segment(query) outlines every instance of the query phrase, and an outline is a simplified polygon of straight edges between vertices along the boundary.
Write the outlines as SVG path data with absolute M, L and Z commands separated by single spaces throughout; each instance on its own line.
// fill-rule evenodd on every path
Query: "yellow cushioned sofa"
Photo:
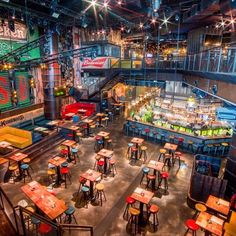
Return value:
M 24 130 L 7 126 L 0 128 L 0 141 L 6 141 L 10 143 L 11 143 L 12 146 L 22 149 L 32 144 L 32 133 L 29 131 Z

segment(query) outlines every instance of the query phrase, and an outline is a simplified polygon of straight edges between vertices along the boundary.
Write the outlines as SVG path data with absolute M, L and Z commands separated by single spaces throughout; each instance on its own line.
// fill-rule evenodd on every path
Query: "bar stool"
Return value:
M 77 163 L 77 158 L 79 163 L 80 161 L 80 159 L 78 153 L 78 149 L 76 148 L 72 148 L 71 150 L 73 158 L 74 158 L 75 164 Z
M 152 175 L 148 174 L 147 177 L 147 184 L 146 188 L 148 188 L 151 183 L 151 189 L 154 193 L 155 189 L 155 185 L 156 175 Z
M 96 155 L 95 157 L 95 161 L 93 169 L 95 169 L 93 170 L 97 169 L 97 165 L 98 161 L 102 158 L 101 157 L 100 155 Z
M 215 144 L 214 145 L 214 154 L 216 157 L 217 154 L 220 150 L 221 144 L 217 143 Z
M 128 146 L 126 155 L 128 159 L 131 157 L 131 148 L 135 145 L 132 143 L 128 143 Z
M 145 128 L 144 131 L 145 134 L 147 139 L 148 140 L 150 132 L 150 129 L 149 128 Z
M 32 216 L 31 217 L 30 219 L 32 226 L 33 229 L 32 229 L 35 234 L 33 235 L 37 235 L 37 234 L 39 227 L 39 226 L 41 222 L 40 220 Z
M 129 216 L 129 208 L 133 206 L 135 203 L 137 201 L 130 196 L 127 196 L 126 199 L 126 206 L 125 210 L 123 214 L 123 218 L 126 220 L 128 220 Z
M 21 164 L 21 168 L 24 182 L 25 184 L 25 178 L 28 177 L 32 180 L 32 178 L 29 171 L 29 165 L 27 164 Z
M 65 218 L 64 223 L 66 223 L 71 224 L 72 220 L 73 218 L 74 220 L 77 225 L 77 221 L 74 215 L 75 209 L 73 206 L 69 206 L 67 210 L 65 212 Z
M 66 147 L 65 149 L 61 149 L 60 154 L 61 152 L 61 154 L 64 158 L 68 158 L 68 150 Z
M 145 146 L 141 146 L 140 149 L 140 154 L 139 158 L 141 159 L 143 155 L 144 163 L 145 163 L 147 159 L 147 152 L 146 154 L 147 147 Z
M 164 159 L 164 166 L 172 167 L 171 166 L 171 161 L 172 155 L 170 154 L 165 154 Z
M 195 236 L 196 236 L 196 232 L 200 227 L 196 224 L 195 220 L 191 219 L 189 219 L 185 221 L 185 225 L 187 228 L 187 230 L 184 235 L 187 235 L 190 229 L 192 231 L 192 235 Z
M 169 141 L 170 143 L 174 143 L 175 136 L 174 135 L 170 135 L 169 137 Z
M 117 170 L 115 164 L 116 164 L 115 160 L 111 159 L 109 161 L 109 170 L 112 174 L 114 178 L 115 174 L 117 174 Z
M 16 172 L 18 169 L 18 165 L 17 164 L 13 164 L 9 166 L 8 169 L 10 172 L 10 180 L 9 180 L 11 184 L 11 180 L 13 184 L 14 182 L 15 184 Z
M 166 155 L 167 151 L 166 149 L 160 149 L 159 152 L 160 152 L 158 160 L 159 162 L 162 157 L 163 159 L 163 163 L 165 159 L 165 153 Z
M 100 203 L 102 207 L 103 200 L 103 198 L 105 202 L 106 200 L 106 198 L 104 190 L 104 185 L 100 183 L 95 186 L 96 191 L 95 198 L 96 199 L 100 202 Z
M 149 221 L 151 214 L 153 217 L 153 229 L 155 233 L 157 229 L 157 225 L 159 225 L 158 215 L 159 209 L 159 207 L 157 205 L 153 204 L 149 207 L 149 214 L 148 219 Z
M 194 219 L 196 219 L 198 215 L 202 212 L 206 212 L 207 210 L 206 206 L 200 203 L 196 203 L 198 204 L 195 204 L 195 210 L 196 210 L 194 215 L 193 218 Z
M 107 143 L 107 149 L 109 150 L 113 150 L 113 148 L 112 139 L 108 139 L 106 143 Z
M 135 125 L 131 125 L 132 133 L 133 137 L 134 135 L 135 137 L 136 127 Z
M 66 189 L 67 187 L 67 177 L 69 179 L 70 183 L 71 184 L 72 184 L 71 179 L 70 173 L 69 172 L 69 168 L 67 167 L 62 167 L 60 170 L 62 177 L 64 177 L 65 187 Z
M 87 181 L 85 178 L 81 177 L 79 177 L 79 187 L 77 193 L 77 198 L 79 194 L 82 187 L 85 186 L 85 185 Z
M 145 177 L 146 179 L 146 183 L 147 181 L 147 176 L 150 171 L 151 170 L 147 167 L 143 167 L 142 170 L 142 174 L 143 172 L 142 177 L 140 181 L 140 185 L 141 185 Z
M 139 150 L 135 147 L 131 147 L 131 155 L 130 159 L 135 159 L 136 161 L 136 152 Z
M 108 114 L 109 120 L 112 121 L 114 120 L 114 113 L 111 111 L 109 111 Z
M 75 136 L 76 142 L 81 143 L 82 143 L 82 137 L 84 136 L 82 132 L 81 131 L 77 131 Z
M 49 183 L 53 183 L 54 182 L 54 178 L 56 174 L 56 170 L 52 168 L 51 168 L 47 170 L 47 172 Z
M 82 192 L 82 195 L 80 199 L 79 204 L 80 205 L 82 201 L 83 201 L 85 205 L 83 206 L 87 208 L 88 207 L 89 195 L 89 191 L 90 191 L 88 186 L 82 186 L 82 190 L 81 188 Z
M 137 128 L 138 132 L 138 136 L 142 136 L 142 132 L 143 128 L 141 127 L 139 127 Z
M 103 147 L 104 141 L 102 140 L 98 140 L 96 143 L 96 148 L 95 149 L 97 152 L 101 150 Z
M 62 167 L 68 167 L 69 163 L 66 161 L 62 163 L 61 166 Z
M 178 146 L 182 149 L 183 149 L 184 139 L 185 138 L 179 137 L 178 140 Z
M 134 223 L 134 232 L 135 236 L 137 234 L 139 230 L 138 225 L 138 219 L 140 214 L 140 210 L 133 207 L 130 207 L 129 210 L 130 217 L 128 223 L 129 224 L 131 225 L 131 233 L 133 233 L 133 227 L 132 227 Z
M 177 158 L 179 163 L 179 168 L 181 165 L 181 159 L 182 153 L 180 152 L 175 152 L 174 155 L 174 161 L 173 163 L 174 165 Z
M 187 149 L 192 152 L 194 152 L 193 145 L 193 141 L 191 140 L 190 139 L 187 143 Z
M 38 230 L 38 231 L 41 235 L 45 235 L 51 232 L 52 231 L 52 227 L 49 225 L 44 223 L 40 223 Z
M 214 148 L 213 144 L 207 144 L 207 151 L 208 155 L 212 154 L 214 149 Z
M 165 194 L 167 192 L 168 188 L 168 181 L 169 173 L 167 172 L 162 172 L 160 175 L 160 181 L 159 179 L 158 189 L 159 189 L 162 183 L 162 180 L 164 182 L 164 186 Z
M 105 126 L 107 127 L 108 125 L 109 117 L 105 117 L 101 120 L 105 122 Z
M 100 159 L 97 163 L 97 171 L 103 174 L 104 172 L 104 165 L 105 163 L 103 159 Z
M 223 142 L 222 144 L 221 142 L 222 155 L 224 156 L 227 152 L 229 148 L 229 143 Z
M 157 142 L 158 132 L 154 130 L 152 132 L 153 137 L 155 142 Z
M 33 171 L 33 169 L 30 164 L 31 160 L 31 158 L 27 157 L 25 158 L 21 161 L 25 164 L 28 164 L 30 169 Z

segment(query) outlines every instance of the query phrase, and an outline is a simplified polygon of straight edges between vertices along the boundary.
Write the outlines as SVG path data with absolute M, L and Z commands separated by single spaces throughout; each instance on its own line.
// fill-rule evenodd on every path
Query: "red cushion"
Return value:
M 195 222 L 196 221 L 192 219 L 188 219 L 187 221 L 186 219 L 185 225 L 190 229 L 194 231 L 196 231 L 200 228 L 199 227 Z
M 161 175 L 162 178 L 168 178 L 169 176 L 168 172 L 162 172 Z
M 41 223 L 38 230 L 40 234 L 45 234 L 49 233 L 52 229 L 53 228 L 49 225 L 44 223 Z
M 104 165 L 104 161 L 99 161 L 98 160 L 97 165 L 102 166 Z
M 147 133 L 151 132 L 150 131 L 149 127 L 148 129 L 147 127 L 144 131 Z
M 181 156 L 183 154 L 180 152 L 175 152 L 176 157 L 177 156 Z
M 136 202 L 135 199 L 131 198 L 133 197 L 128 196 L 126 199 L 126 203 L 130 204 L 134 204 Z
M 62 149 L 61 152 L 62 155 L 64 155 L 68 154 L 68 150 L 66 149 Z
M 136 152 L 137 150 L 137 148 L 136 147 L 132 147 L 131 150 L 132 152 Z
M 184 138 L 178 138 L 179 143 L 180 142 L 183 142 L 184 140 Z
M 61 174 L 68 174 L 69 170 L 67 167 L 63 167 L 62 169 L 61 167 Z

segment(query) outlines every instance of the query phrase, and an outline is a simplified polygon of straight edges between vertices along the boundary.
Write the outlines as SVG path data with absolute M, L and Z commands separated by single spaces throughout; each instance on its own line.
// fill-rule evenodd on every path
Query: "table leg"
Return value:
M 137 161 L 138 159 L 138 144 L 136 142 L 136 149 L 137 149 L 135 153 L 135 157 Z
M 91 201 L 94 197 L 94 182 L 92 181 L 90 181 L 90 195 Z
M 90 130 L 90 126 L 91 125 L 87 124 L 87 136 L 89 136 Z
M 108 158 L 104 157 L 104 174 L 108 173 L 107 172 L 107 159 Z
M 143 209 L 144 204 L 140 202 L 140 210 L 139 221 L 139 225 L 144 225 L 146 223 L 144 219 L 143 212 L 144 214 Z
M 60 166 L 57 166 L 57 178 L 56 183 L 59 187 L 60 184 L 61 178 L 60 170 Z
M 73 140 L 76 141 L 76 132 L 77 131 L 73 130 Z
M 71 157 L 70 148 L 71 147 L 67 146 L 68 152 L 68 159 L 70 163 L 72 161 Z
M 99 117 L 99 127 L 103 127 L 101 125 L 102 121 L 102 117 Z
M 103 141 L 103 145 L 102 143 L 103 149 L 105 146 L 105 137 L 102 137 Z
M 22 178 L 22 172 L 21 165 L 21 161 L 18 161 L 17 164 L 18 164 L 19 174 L 19 180 L 23 179 Z

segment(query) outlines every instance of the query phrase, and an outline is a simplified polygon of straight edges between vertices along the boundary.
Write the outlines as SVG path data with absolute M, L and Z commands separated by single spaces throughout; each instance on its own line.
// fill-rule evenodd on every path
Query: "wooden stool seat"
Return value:
M 140 210 L 132 207 L 129 208 L 129 213 L 134 216 L 138 216 L 140 214 Z
M 168 151 L 165 149 L 161 149 L 158 151 L 162 154 L 164 154 Z
M 147 147 L 146 146 L 142 146 L 140 147 L 141 151 L 146 151 L 147 149 Z
M 30 163 L 31 159 L 29 158 L 25 158 L 25 160 L 24 158 L 22 162 L 27 164 Z
M 96 189 L 99 191 L 103 191 L 104 189 L 104 185 L 100 183 L 96 185 Z
M 55 175 L 56 173 L 55 169 L 48 169 L 47 172 L 48 175 Z
M 206 206 L 200 203 L 196 203 L 198 204 L 195 204 L 195 209 L 199 212 L 203 212 L 207 211 L 207 210 Z
M 14 165 L 9 166 L 9 168 L 7 168 L 11 171 L 14 171 L 18 169 L 18 166 L 14 164 Z
M 157 205 L 153 204 L 152 204 L 149 209 L 150 212 L 154 214 L 158 212 L 159 212 L 159 207 Z

